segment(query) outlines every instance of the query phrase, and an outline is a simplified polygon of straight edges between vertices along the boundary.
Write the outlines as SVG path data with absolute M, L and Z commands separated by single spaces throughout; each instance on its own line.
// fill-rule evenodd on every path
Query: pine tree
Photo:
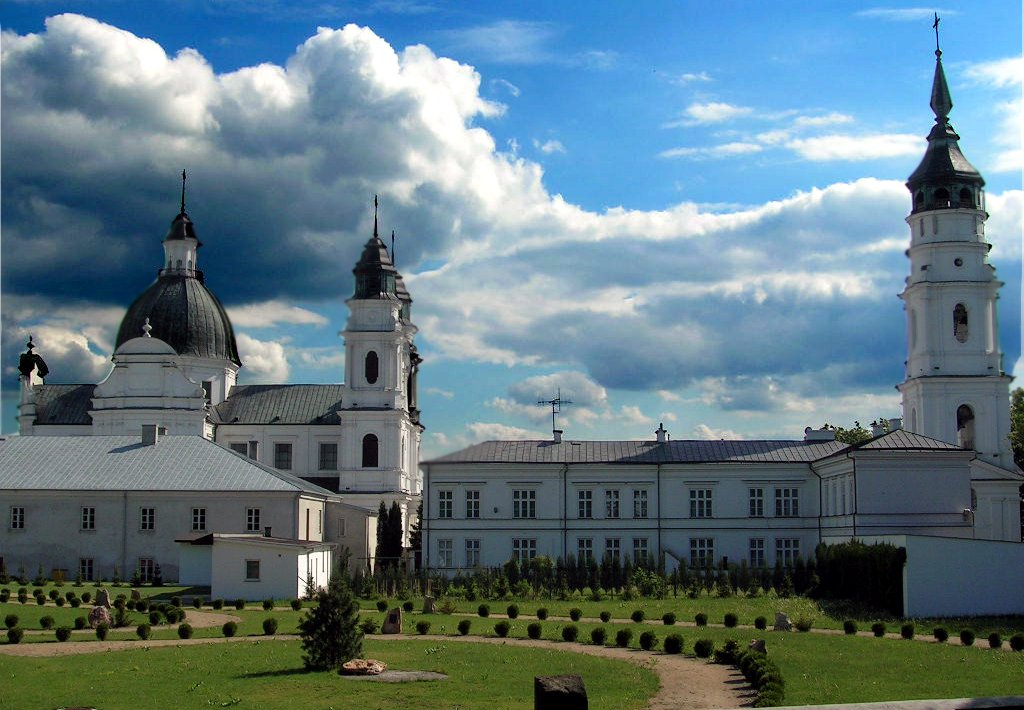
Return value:
M 423 512 L 423 501 L 421 499 L 418 505 L 416 515 L 416 521 L 410 526 L 410 548 L 414 551 L 420 551 L 422 544 L 422 537 L 421 524 Z
M 303 661 L 306 669 L 319 671 L 340 668 L 341 664 L 359 656 L 362 651 L 363 633 L 359 626 L 359 607 L 344 574 L 335 574 L 325 589 L 321 589 L 316 595 L 316 605 L 308 610 L 299 623 L 303 652 Z
M 376 532 L 376 541 L 375 556 L 377 563 L 377 569 L 380 569 L 388 564 L 386 548 L 386 533 L 388 521 L 388 510 L 383 500 L 379 504 Z
M 386 530 L 386 535 L 387 547 L 386 556 L 390 558 L 390 565 L 397 565 L 403 551 L 403 518 L 401 509 L 397 501 L 393 502 L 389 511 Z

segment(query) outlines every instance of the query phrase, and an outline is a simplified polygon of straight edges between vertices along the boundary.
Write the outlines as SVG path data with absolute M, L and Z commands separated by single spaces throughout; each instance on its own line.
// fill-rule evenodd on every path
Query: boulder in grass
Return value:
M 381 630 L 381 634 L 398 634 L 402 633 L 402 610 L 399 606 L 388 612 L 386 617 L 382 625 Z
M 94 606 L 99 607 L 103 607 L 107 609 L 111 609 L 111 604 L 109 596 L 109 591 L 104 588 L 101 588 L 97 590 Z
M 112 616 L 108 608 L 101 606 L 96 606 L 89 612 L 88 621 L 91 628 L 95 629 L 101 624 L 105 624 L 109 627 L 113 625 L 113 621 Z
M 344 675 L 379 675 L 386 670 L 387 664 L 378 660 L 370 659 L 354 659 L 342 664 L 340 673 Z
M 783 613 L 776 613 L 774 629 L 776 631 L 792 631 L 793 625 L 787 614 Z
M 140 592 L 136 589 L 132 589 L 131 592 L 130 597 L 132 601 L 138 601 L 142 598 Z
M 763 653 L 767 653 L 766 642 L 764 639 L 753 639 L 748 646 L 749 650 L 756 651 Z
M 557 676 L 537 676 L 534 680 L 534 710 L 588 710 L 588 699 L 582 677 L 578 675 L 559 675 Z

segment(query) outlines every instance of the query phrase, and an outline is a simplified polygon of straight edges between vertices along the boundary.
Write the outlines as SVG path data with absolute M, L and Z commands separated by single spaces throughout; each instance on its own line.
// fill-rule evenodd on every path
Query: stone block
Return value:
M 578 675 L 560 675 L 556 676 L 537 676 L 534 680 L 534 710 L 588 710 L 588 699 L 582 677 Z
M 423 602 L 423 614 L 431 614 L 435 613 L 434 604 L 435 606 L 435 601 L 434 597 L 430 596 L 425 596 Z
M 776 631 L 792 631 L 793 625 L 787 614 L 783 613 L 776 613 L 774 629 Z
M 383 634 L 400 634 L 402 631 L 402 610 L 400 606 L 388 611 L 380 631 Z

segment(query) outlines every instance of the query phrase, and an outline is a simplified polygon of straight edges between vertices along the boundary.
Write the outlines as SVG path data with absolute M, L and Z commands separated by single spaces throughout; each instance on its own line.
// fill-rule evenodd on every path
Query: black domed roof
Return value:
M 131 304 L 122 320 L 118 333 L 115 348 L 142 334 L 147 317 L 152 328 L 151 335 L 168 343 L 179 355 L 229 360 L 241 366 L 231 322 L 220 302 L 199 279 L 186 275 L 164 273 Z

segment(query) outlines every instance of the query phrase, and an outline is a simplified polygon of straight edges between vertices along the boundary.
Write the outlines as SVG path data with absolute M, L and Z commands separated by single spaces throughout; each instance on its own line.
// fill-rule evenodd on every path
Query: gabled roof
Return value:
M 322 495 L 333 495 L 330 491 L 226 449 L 200 436 L 164 436 L 154 445 L 142 445 L 139 437 L 131 436 L 16 436 L 0 440 L 0 490 L 183 491 L 236 491 L 301 492 Z
M 339 411 L 342 407 L 342 397 L 345 387 L 337 384 L 295 384 L 291 385 L 237 385 L 232 388 L 227 399 L 210 410 L 211 421 L 216 424 L 340 424 Z
M 92 421 L 88 413 L 91 409 L 91 401 L 96 385 L 92 384 L 42 384 L 33 388 L 36 410 L 35 425 L 53 425 L 60 424 L 77 425 L 81 424 L 90 425 Z
M 849 448 L 847 444 L 833 441 L 745 440 L 678 440 L 661 443 L 652 441 L 564 441 L 560 443 L 533 440 L 529 441 L 487 441 L 424 463 L 431 464 L 456 463 L 585 463 L 630 464 L 743 462 L 748 463 L 807 463 Z
M 901 429 L 878 436 L 853 447 L 858 450 L 942 450 L 965 451 L 962 447 Z

